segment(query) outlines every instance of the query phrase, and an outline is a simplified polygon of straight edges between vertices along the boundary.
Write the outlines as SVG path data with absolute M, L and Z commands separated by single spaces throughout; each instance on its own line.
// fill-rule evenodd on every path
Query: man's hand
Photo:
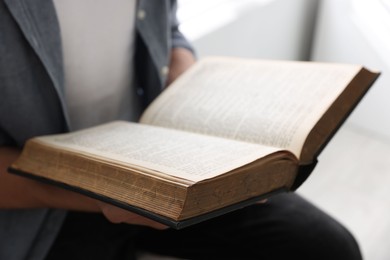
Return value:
M 174 80 L 190 67 L 196 62 L 195 58 L 192 52 L 187 49 L 183 48 L 173 48 L 171 54 L 170 60 L 170 65 L 167 82 L 167 85 L 171 84 Z
M 104 215 L 110 222 L 115 223 L 123 223 L 139 225 L 148 226 L 157 229 L 165 229 L 168 227 L 164 225 L 147 218 L 120 208 L 112 205 L 100 202 L 99 201 L 99 206 L 101 210 Z

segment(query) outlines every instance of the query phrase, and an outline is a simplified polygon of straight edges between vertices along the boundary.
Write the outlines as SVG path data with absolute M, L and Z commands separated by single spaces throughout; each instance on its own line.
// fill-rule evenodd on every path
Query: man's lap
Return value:
M 84 259 L 82 255 L 95 257 L 92 259 L 121 259 L 126 255 L 127 259 L 135 256 L 134 252 L 138 250 L 148 251 L 153 253 L 191 259 L 283 259 L 287 258 L 296 259 L 361 259 L 360 252 L 355 240 L 345 228 L 332 218 L 305 200 L 295 193 L 288 193 L 274 196 L 265 203 L 251 206 L 206 222 L 179 231 L 170 229 L 162 231 L 122 224 L 111 224 L 98 214 L 78 213 L 70 213 L 54 246 L 51 251 L 48 259 Z M 58 258 L 58 253 L 64 257 Z
M 178 256 L 183 258 L 198 259 L 288 259 L 361 259 L 360 253 L 355 240 L 345 228 L 332 218 L 296 194 L 290 193 L 277 195 L 263 204 L 254 205 L 221 217 L 180 231 L 172 230 L 161 231 L 150 230 L 140 233 L 136 241 L 137 245 L 145 250 L 160 254 Z

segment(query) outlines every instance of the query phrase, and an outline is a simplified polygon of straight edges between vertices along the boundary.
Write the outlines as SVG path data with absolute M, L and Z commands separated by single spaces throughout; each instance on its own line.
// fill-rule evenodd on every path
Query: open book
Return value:
M 115 122 L 71 133 L 33 138 L 27 142 L 21 156 L 10 168 L 11 172 L 50 182 L 112 203 L 176 228 L 180 228 L 249 204 L 276 192 L 294 190 L 310 171 L 322 149 L 379 75 L 356 65 L 284 61 L 270 61 L 215 57 L 201 60 L 165 90 L 145 111 L 139 123 Z

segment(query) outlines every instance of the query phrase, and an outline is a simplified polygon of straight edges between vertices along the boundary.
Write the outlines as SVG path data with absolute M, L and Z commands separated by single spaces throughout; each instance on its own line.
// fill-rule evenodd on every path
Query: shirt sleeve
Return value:
M 171 24 L 172 42 L 172 48 L 184 48 L 189 50 L 193 53 L 195 54 L 194 48 L 191 44 L 182 33 L 179 29 L 179 22 L 177 18 L 176 11 L 177 13 L 177 2 L 176 0 L 172 0 L 171 3 L 171 7 L 170 20 Z

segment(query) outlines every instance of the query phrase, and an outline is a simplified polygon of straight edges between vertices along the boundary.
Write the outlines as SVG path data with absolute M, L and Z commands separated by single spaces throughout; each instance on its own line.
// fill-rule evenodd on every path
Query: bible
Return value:
M 37 137 L 28 140 L 20 157 L 9 168 L 10 172 L 60 186 L 116 205 L 178 229 L 212 218 L 254 203 L 275 193 L 295 190 L 307 177 L 315 165 L 318 155 L 375 81 L 380 73 L 370 71 L 360 65 L 291 61 L 260 60 L 223 57 L 208 57 L 200 60 L 163 91 L 146 109 L 137 123 L 116 121 L 69 133 Z

